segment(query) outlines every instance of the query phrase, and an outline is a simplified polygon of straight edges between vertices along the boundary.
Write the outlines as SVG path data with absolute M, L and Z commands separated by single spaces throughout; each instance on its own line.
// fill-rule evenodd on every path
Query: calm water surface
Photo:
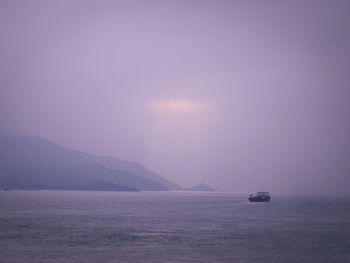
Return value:
M 124 193 L 117 192 L 72 191 L 0 191 L 0 262 L 116 262 L 282 262 L 328 262 L 350 262 L 350 199 L 317 199 L 272 197 L 272 203 L 248 203 L 247 197 L 226 193 L 156 192 Z

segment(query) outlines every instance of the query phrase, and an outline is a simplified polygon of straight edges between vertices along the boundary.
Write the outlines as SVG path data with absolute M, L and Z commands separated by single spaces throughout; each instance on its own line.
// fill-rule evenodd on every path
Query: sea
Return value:
M 270 203 L 249 203 L 246 195 L 223 192 L 116 192 L 91 191 L 0 191 L 0 262 L 9 263 L 19 262 L 32 263 L 64 263 L 73 262 L 92 263 L 133 262 L 242 262 L 311 263 L 318 262 L 331 263 L 338 262 L 343 263 L 350 262 L 350 199 L 342 198 L 312 198 L 273 196 Z

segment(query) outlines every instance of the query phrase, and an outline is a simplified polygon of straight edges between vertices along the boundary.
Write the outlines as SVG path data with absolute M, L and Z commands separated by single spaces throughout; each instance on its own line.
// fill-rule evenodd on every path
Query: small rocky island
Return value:
M 190 191 L 214 191 L 216 190 L 203 183 L 200 184 L 195 186 L 194 186 L 188 189 Z

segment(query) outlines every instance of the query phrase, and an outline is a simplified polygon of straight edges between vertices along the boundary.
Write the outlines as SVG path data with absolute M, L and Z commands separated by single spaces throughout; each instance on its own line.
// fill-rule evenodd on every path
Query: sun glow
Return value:
M 204 109 L 204 105 L 201 103 L 197 101 L 183 100 L 166 100 L 164 101 L 156 101 L 151 103 L 150 105 L 152 109 L 158 113 L 192 113 L 201 111 Z

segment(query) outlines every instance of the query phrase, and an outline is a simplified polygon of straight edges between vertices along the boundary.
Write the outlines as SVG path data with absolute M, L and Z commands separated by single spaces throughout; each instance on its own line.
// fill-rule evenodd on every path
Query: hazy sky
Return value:
M 200 1 L 182 0 L 162 1 L 28 1 L 1 0 L 0 5 L 0 100 L 0 124 L 2 128 L 25 135 L 42 136 L 63 145 L 92 153 L 111 155 L 122 159 L 138 161 L 163 176 L 185 187 L 204 182 L 216 188 L 244 192 L 263 190 L 285 193 L 346 193 L 350 184 L 350 86 L 350 1 Z

